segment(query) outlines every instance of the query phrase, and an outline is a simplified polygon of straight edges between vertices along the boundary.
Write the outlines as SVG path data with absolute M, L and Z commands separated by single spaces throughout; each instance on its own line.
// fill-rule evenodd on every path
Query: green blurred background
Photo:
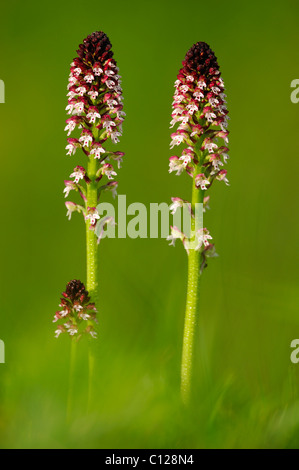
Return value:
M 0 104 L 1 147 L 1 284 L 0 337 L 6 345 L 6 364 L 0 364 L 0 447 L 5 448 L 79 447 L 102 448 L 230 448 L 299 447 L 299 366 L 290 362 L 290 340 L 299 337 L 298 289 L 298 140 L 299 106 L 290 102 L 291 81 L 299 77 L 298 42 L 299 3 L 294 0 L 245 2 L 156 0 L 99 2 L 65 1 L 11 1 L 1 5 L 0 36 L 0 77 L 6 84 L 6 104 Z M 168 174 L 171 106 L 174 80 L 187 50 L 197 41 L 206 41 L 216 53 L 226 85 L 230 115 L 230 158 L 228 166 L 229 188 L 218 182 L 211 193 L 211 208 L 205 219 L 220 257 L 211 260 L 202 280 L 192 402 L 189 411 L 181 407 L 179 393 L 180 360 L 186 285 L 187 256 L 180 244 L 171 249 L 164 239 L 104 239 L 100 246 L 100 337 L 94 344 L 96 359 L 92 413 L 87 414 L 87 345 L 82 343 L 76 366 L 75 401 L 71 424 L 65 422 L 70 353 L 69 337 L 55 339 L 52 318 L 67 281 L 76 277 L 85 281 L 85 226 L 78 214 L 68 223 L 62 193 L 64 181 L 78 162 L 77 156 L 65 157 L 66 136 L 64 130 L 68 67 L 81 40 L 95 30 L 104 30 L 110 38 L 123 80 L 126 117 L 123 137 L 117 149 L 127 153 L 118 177 L 120 194 L 126 194 L 128 202 L 169 202 L 171 196 L 190 197 L 190 179 Z M 110 193 L 105 200 L 113 202 Z

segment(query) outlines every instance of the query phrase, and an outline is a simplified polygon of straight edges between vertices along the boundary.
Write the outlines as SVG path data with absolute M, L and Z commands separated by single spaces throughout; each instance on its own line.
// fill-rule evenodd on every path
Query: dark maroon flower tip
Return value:
M 203 42 L 196 42 L 188 51 L 183 62 L 183 65 L 190 73 L 195 72 L 199 72 L 204 75 L 211 74 L 211 75 L 215 74 L 215 71 L 219 70 L 219 67 L 216 56 L 207 43 Z
M 68 283 L 65 291 L 62 295 L 73 303 L 76 301 L 80 300 L 81 304 L 85 303 L 89 301 L 89 298 L 88 291 L 86 291 L 85 286 L 80 280 L 73 280 L 69 282 Z
M 108 37 L 104 32 L 100 31 L 96 31 L 83 40 L 83 44 L 79 44 L 79 48 L 77 51 L 78 55 L 87 66 L 93 65 L 97 62 L 101 63 L 105 60 L 109 59 L 113 57 L 112 46 L 110 41 Z M 76 62 L 76 59 L 73 61 Z

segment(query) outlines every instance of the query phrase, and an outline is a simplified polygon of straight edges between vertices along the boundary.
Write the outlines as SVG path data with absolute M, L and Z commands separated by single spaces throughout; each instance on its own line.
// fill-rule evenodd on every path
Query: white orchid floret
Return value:
M 215 98 L 209 98 L 209 102 L 211 106 L 215 107 L 219 104 L 219 100 Z
M 67 312 L 69 311 L 65 309 L 61 311 L 60 310 L 59 314 L 62 318 L 67 316 L 69 312 Z
M 65 215 L 69 218 L 67 219 L 70 220 L 73 212 L 82 212 L 83 208 L 83 207 L 70 201 L 66 201 L 65 203 L 67 210 L 67 214 Z
M 186 155 L 182 155 L 179 159 L 180 160 L 183 162 L 183 167 L 184 165 L 185 169 L 192 160 L 192 156 L 191 158 L 190 154 L 184 154 Z
M 175 226 L 171 226 L 171 233 L 168 237 L 167 235 L 166 241 L 170 241 L 169 245 L 175 246 L 175 241 L 178 239 L 182 240 L 186 238 L 183 232 L 182 232 Z
M 80 146 L 79 141 L 78 141 L 75 139 L 68 139 L 68 145 L 64 148 L 68 151 L 66 155 L 70 155 L 70 156 L 75 154 L 77 147 Z
M 75 103 L 74 102 L 72 114 L 75 115 L 79 115 L 83 113 L 85 105 L 85 102 L 83 101 L 79 101 Z
M 119 142 L 119 138 L 117 137 L 120 137 L 122 135 L 121 132 L 115 131 L 110 133 L 112 134 L 110 135 L 112 142 L 116 144 L 117 143 Z
M 74 182 L 77 183 L 82 179 L 84 179 L 85 175 L 86 175 L 86 171 L 83 167 L 79 166 L 78 165 L 70 175 L 71 178 L 74 178 Z
M 183 107 L 181 106 L 177 107 L 172 111 L 172 117 L 174 117 L 178 115 L 183 113 L 184 111 Z
M 87 93 L 91 98 L 91 99 L 95 100 L 97 97 L 99 93 L 97 92 L 99 91 L 93 90 L 92 90 Z
M 77 184 L 75 182 L 66 180 L 64 183 L 65 183 L 65 187 L 63 191 L 64 195 L 65 193 L 65 198 L 68 197 L 71 190 L 77 190 L 78 188 Z
M 172 197 L 171 200 L 172 200 L 172 204 L 170 205 L 169 209 L 172 215 L 174 215 L 176 212 L 178 208 L 182 208 L 187 205 L 189 212 L 191 212 L 191 206 L 190 202 L 187 201 L 177 197 Z
M 68 329 L 68 332 L 70 336 L 73 336 L 78 333 L 78 329 L 76 327 L 72 327 Z
M 112 80 L 107 80 L 106 82 L 107 86 L 109 89 L 113 89 L 115 86 L 116 85 L 114 81 Z
M 204 94 L 200 91 L 195 91 L 193 94 L 194 99 L 198 101 L 201 101 L 202 98 L 204 98 Z
M 98 112 L 97 108 L 90 108 L 90 110 L 88 114 L 86 116 L 87 120 L 88 118 L 90 123 L 95 123 L 97 119 L 100 119 L 101 117 L 100 113 Z
M 118 101 L 114 99 L 109 99 L 107 100 L 107 104 L 109 108 L 110 109 L 114 109 L 114 107 L 119 105 Z
M 224 122 L 220 123 L 220 127 L 222 131 L 226 131 L 228 126 L 228 124 L 225 120 Z
M 91 155 L 94 155 L 95 158 L 99 159 L 101 158 L 101 154 L 103 154 L 105 153 L 105 149 L 99 143 L 95 143 L 93 147 L 90 152 Z
M 186 109 L 187 109 L 189 114 L 191 115 L 198 111 L 198 106 L 196 104 L 192 103 L 188 105 L 187 105 Z
M 206 118 L 208 122 L 212 123 L 217 116 L 216 115 L 214 112 L 207 112 L 205 115 Z
M 99 173 L 100 174 L 107 176 L 109 180 L 114 179 L 112 178 L 118 174 L 114 171 L 114 170 L 113 166 L 111 164 L 107 163 L 106 163 L 100 168 Z
M 75 90 L 78 95 L 82 97 L 85 93 L 86 93 L 87 89 L 85 86 L 81 86 L 77 88 L 75 89 L 77 90 Z
M 116 74 L 114 73 L 116 72 L 110 69 L 107 69 L 105 72 L 106 75 L 109 76 L 115 76 L 115 78 L 119 79 L 119 76 Z
M 70 102 L 66 107 L 65 109 L 70 116 L 73 112 L 74 108 L 74 103 Z
M 170 128 L 173 128 L 176 123 L 179 122 L 179 119 L 176 117 L 172 119 L 170 123 Z
M 229 155 L 228 154 L 224 152 L 225 153 L 222 153 L 223 160 L 226 165 L 228 158 L 229 160 Z
M 210 183 L 208 179 L 207 179 L 203 173 L 199 174 L 195 177 L 195 184 L 197 188 L 201 187 L 201 190 L 207 190 L 206 184 L 207 185 L 211 184 Z
M 69 97 L 69 101 L 70 100 L 77 96 L 77 92 L 76 94 L 75 92 L 71 90 L 71 91 L 68 92 L 67 95 Z
M 197 82 L 197 86 L 202 90 L 207 87 L 207 86 L 206 82 L 202 79 L 201 79 Z
M 207 246 L 210 244 L 209 241 L 210 239 L 211 241 L 212 237 L 209 232 L 206 228 L 201 228 L 196 232 L 197 244 L 196 248 L 195 249 L 196 251 L 200 250 L 202 246 Z
M 82 69 L 80 67 L 76 67 L 73 71 L 73 75 L 77 77 L 80 77 L 78 76 L 82 73 Z
M 68 88 L 72 86 L 77 82 L 77 78 L 71 73 L 69 76 L 68 80 L 69 84 L 68 82 Z
M 187 93 L 189 90 L 189 86 L 187 85 L 182 85 L 181 84 L 180 89 L 183 93 Z
M 88 147 L 93 140 L 92 133 L 90 131 L 86 130 L 82 133 L 82 134 L 79 139 L 79 141 L 84 147 Z
M 100 219 L 100 216 L 97 209 L 94 207 L 88 207 L 87 210 L 87 212 L 85 216 L 85 220 L 89 220 L 91 225 L 93 225 L 97 222 L 96 221 Z
M 100 242 L 104 235 L 104 230 L 108 225 L 115 226 L 116 224 L 115 220 L 113 216 L 106 216 L 102 218 L 101 218 L 97 224 L 95 229 L 95 233 L 98 238 L 97 239 L 97 243 L 101 243 Z
M 170 149 L 171 149 L 175 146 L 177 146 L 181 144 L 184 140 L 184 134 L 180 133 L 179 134 L 175 133 L 171 135 L 172 139 L 172 140 L 170 144 Z
M 213 148 L 214 149 L 218 148 L 218 145 L 213 142 L 209 141 L 207 141 L 204 145 L 204 149 L 209 151 L 209 153 L 213 153 L 214 152 Z
M 226 179 L 227 171 L 228 170 L 222 170 L 217 174 L 216 179 L 220 181 L 224 181 L 226 185 L 229 185 L 229 182 L 227 178 Z
M 90 315 L 86 313 L 79 313 L 78 317 L 79 317 L 86 321 L 90 319 Z
M 103 69 L 102 68 L 98 66 L 94 66 L 93 69 L 93 71 L 95 76 L 99 76 L 103 73 Z
M 216 108 L 218 112 L 219 111 L 222 115 L 226 115 L 227 111 L 227 109 L 225 105 L 223 104 L 224 105 L 220 105 Z M 229 117 L 228 118 L 229 120 Z
M 68 122 L 67 123 L 67 124 L 64 129 L 66 131 L 68 131 L 67 135 L 69 136 L 73 130 L 74 130 L 76 126 L 76 122 L 74 121 L 70 121 Z
M 112 132 L 112 128 L 116 126 L 116 125 L 114 121 L 108 120 L 103 123 L 103 127 L 105 128 L 108 133 L 111 133 Z
M 94 75 L 90 73 L 88 73 L 88 74 L 84 76 L 84 80 L 88 83 L 92 83 L 94 79 Z
M 185 99 L 184 95 L 178 94 L 174 96 L 174 99 L 173 104 L 178 103 L 180 103 Z
M 220 170 L 219 166 L 223 166 L 223 162 L 221 161 L 220 156 L 216 154 L 212 154 L 211 158 L 208 160 L 212 163 L 213 169 L 211 172 L 211 175 L 215 174 L 216 172 L 220 171 Z
M 176 172 L 176 175 L 180 175 L 185 169 L 184 163 L 176 156 L 172 156 L 169 160 L 169 173 Z

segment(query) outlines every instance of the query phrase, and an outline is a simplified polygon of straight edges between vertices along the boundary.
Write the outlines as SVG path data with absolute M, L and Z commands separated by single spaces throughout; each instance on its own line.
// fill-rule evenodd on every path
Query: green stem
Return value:
M 89 228 L 90 224 L 88 219 L 86 222 L 86 242 L 87 264 L 87 277 L 86 288 L 91 298 L 91 301 L 97 305 L 98 299 L 98 249 L 97 238 L 94 231 Z M 97 160 L 90 154 L 87 171 L 87 174 L 91 181 L 87 186 L 86 203 L 86 209 L 89 207 L 96 207 L 98 203 L 98 195 L 96 178 L 97 166 Z M 89 364 L 88 379 L 88 390 L 87 411 L 91 411 L 92 399 L 92 387 L 94 364 L 94 357 L 91 345 L 89 345 L 88 360 Z M 97 129 L 93 129 L 94 137 L 97 137 L 98 133 Z
M 98 249 L 97 239 L 94 231 L 89 229 L 89 219 L 86 222 L 86 239 L 87 261 L 87 280 L 86 287 L 93 303 L 97 304 L 98 298 L 98 272 L 97 247 Z M 89 207 L 96 207 L 98 203 L 98 194 L 96 177 L 97 169 L 97 159 L 90 153 L 87 170 L 87 175 L 91 181 L 87 186 L 86 201 L 86 209 Z M 92 131 L 95 141 L 98 141 L 99 132 L 97 128 L 93 125 Z
M 188 281 L 184 330 L 181 369 L 181 394 L 183 402 L 187 405 L 190 399 L 191 381 L 193 356 L 195 333 L 198 317 L 197 307 L 198 305 L 198 297 L 200 270 L 200 258 L 201 254 L 192 247 L 189 251 L 188 260 Z M 203 202 L 204 191 L 195 187 L 195 177 L 200 171 L 194 173 L 191 207 L 195 214 L 197 213 L 195 209 L 197 204 Z M 197 220 L 192 217 L 191 224 L 191 229 L 194 237 L 195 232 L 197 228 Z
M 97 303 L 98 297 L 98 276 L 97 269 L 98 271 L 97 252 L 97 239 L 94 231 L 89 229 L 90 223 L 89 219 L 86 222 L 86 239 L 87 261 L 87 281 L 86 288 L 91 298 L 92 302 Z M 91 207 L 97 207 L 97 182 L 95 181 L 97 168 L 97 163 L 96 159 L 90 155 L 87 170 L 87 174 L 91 181 L 87 186 L 87 193 L 86 208 Z
M 76 353 L 77 343 L 75 338 L 72 338 L 71 341 L 70 363 L 69 387 L 68 391 L 67 410 L 67 422 L 69 423 L 71 419 L 72 413 L 73 404 L 74 390 L 74 376 L 76 357 Z
M 92 409 L 92 390 L 94 371 L 94 366 L 95 360 L 93 352 L 91 346 L 89 346 L 88 358 L 89 374 L 88 391 L 88 395 L 87 412 L 90 413 Z

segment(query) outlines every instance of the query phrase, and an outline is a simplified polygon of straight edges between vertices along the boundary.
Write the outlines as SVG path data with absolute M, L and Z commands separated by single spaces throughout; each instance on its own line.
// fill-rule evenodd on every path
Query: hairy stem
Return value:
M 98 248 L 97 239 L 94 230 L 90 230 L 89 225 L 90 225 L 88 219 L 86 222 L 86 239 L 87 261 L 87 280 L 86 287 L 92 301 L 97 307 L 98 297 Z M 91 181 L 87 186 L 87 193 L 86 208 L 91 207 L 96 207 L 98 203 L 98 195 L 96 178 L 97 166 L 97 160 L 90 154 L 87 171 L 87 174 Z M 92 404 L 92 388 L 94 364 L 94 357 L 91 344 L 89 344 L 88 361 L 89 361 L 88 374 L 88 390 L 87 411 L 90 412 Z M 94 135 L 97 136 L 97 130 L 94 130 Z
M 190 398 L 193 356 L 195 333 L 198 318 L 198 297 L 200 270 L 200 252 L 195 250 L 194 244 L 189 250 L 188 261 L 188 281 L 184 330 L 181 369 L 181 394 L 183 402 L 187 404 Z M 197 172 L 195 172 L 193 182 L 192 201 L 191 203 L 194 214 L 197 215 L 196 205 L 203 202 L 204 191 L 195 187 L 195 179 Z M 199 228 L 196 217 L 191 219 L 191 229 L 194 238 L 195 231 Z
M 94 231 L 89 229 L 90 223 L 89 219 L 86 222 L 86 239 L 87 261 L 87 282 L 86 287 L 89 294 L 91 298 L 91 301 L 97 303 L 98 297 L 98 275 L 97 271 L 98 267 L 97 256 L 97 239 Z M 87 186 L 87 193 L 86 208 L 91 207 L 97 207 L 97 183 L 95 180 L 97 168 L 97 163 L 96 159 L 90 155 L 87 170 L 87 174 L 91 181 Z
M 94 368 L 95 358 L 91 346 L 89 346 L 88 359 L 89 378 L 88 385 L 88 396 L 87 407 L 87 411 L 89 414 L 92 410 L 92 406 L 93 400 L 92 402 L 93 396 L 93 384 Z
M 76 353 L 77 343 L 75 338 L 72 338 L 71 343 L 70 360 L 70 364 L 69 385 L 68 391 L 67 408 L 67 422 L 69 423 L 71 419 L 73 406 L 74 388 L 74 376 L 76 357 Z

